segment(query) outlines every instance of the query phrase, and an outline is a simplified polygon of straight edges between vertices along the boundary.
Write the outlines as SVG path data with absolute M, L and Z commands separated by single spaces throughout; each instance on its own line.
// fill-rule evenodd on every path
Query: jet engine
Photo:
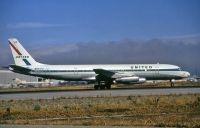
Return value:
M 135 76 L 130 76 L 128 77 L 123 77 L 115 79 L 114 83 L 142 83 L 146 82 L 146 79 L 141 77 Z

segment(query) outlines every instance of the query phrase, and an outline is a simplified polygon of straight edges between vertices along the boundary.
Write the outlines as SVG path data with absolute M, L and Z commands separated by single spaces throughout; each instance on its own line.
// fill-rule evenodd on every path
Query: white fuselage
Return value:
M 26 66 L 26 68 L 30 68 L 31 70 L 30 75 L 38 76 L 55 79 L 69 80 L 73 80 L 75 81 L 77 80 L 94 81 L 97 74 L 92 70 L 95 69 L 102 69 L 110 71 L 117 72 L 117 74 L 123 76 L 123 74 L 132 76 L 134 75 L 146 78 L 147 80 L 174 79 L 179 79 L 184 78 L 189 76 L 189 73 L 185 71 L 181 71 L 181 70 L 178 66 L 166 64 L 117 64 L 97 65 L 50 65 L 42 64 L 34 67 Z

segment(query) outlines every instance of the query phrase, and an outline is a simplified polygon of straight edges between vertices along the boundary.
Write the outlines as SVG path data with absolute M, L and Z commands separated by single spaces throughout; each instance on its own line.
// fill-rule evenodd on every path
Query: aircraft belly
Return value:
M 49 79 L 53 79 L 66 80 L 87 80 L 89 78 L 94 77 L 96 76 L 95 72 L 31 72 L 31 75 L 35 76 L 42 77 Z M 162 80 L 167 79 L 165 80 L 172 79 L 179 79 L 182 77 L 178 76 L 177 71 L 135 71 L 137 72 L 132 72 L 132 74 L 138 76 L 138 77 L 142 77 L 148 80 Z M 130 76 L 130 73 L 129 74 Z
M 34 76 L 42 77 L 50 79 L 54 79 L 65 80 L 82 80 L 86 78 L 93 77 L 95 76 L 95 73 L 91 72 L 92 73 L 85 73 L 71 72 L 65 73 L 67 72 L 47 72 L 49 73 L 45 72 L 34 72 L 30 74 Z
M 146 78 L 148 80 L 162 80 L 166 79 L 166 80 L 174 78 L 172 79 L 180 79 L 180 77 L 176 75 L 176 70 L 175 72 L 171 71 L 155 71 L 157 72 L 153 71 L 146 71 L 144 72 L 135 72 L 136 77 L 137 76 Z

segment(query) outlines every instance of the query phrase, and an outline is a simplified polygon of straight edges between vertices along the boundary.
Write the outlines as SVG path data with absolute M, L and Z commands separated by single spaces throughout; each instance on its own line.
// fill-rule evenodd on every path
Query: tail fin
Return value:
M 11 49 L 15 64 L 21 66 L 26 66 L 24 65 L 28 66 L 32 65 L 33 66 L 39 64 L 39 63 L 35 61 L 32 57 L 24 48 L 18 41 L 18 40 L 14 38 L 10 38 L 9 40 L 8 38 L 9 44 L 9 45 Z

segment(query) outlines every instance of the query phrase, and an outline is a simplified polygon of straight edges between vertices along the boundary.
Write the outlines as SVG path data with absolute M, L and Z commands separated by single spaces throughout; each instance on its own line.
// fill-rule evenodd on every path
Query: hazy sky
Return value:
M 25 47 L 31 49 L 36 58 L 41 59 L 42 53 L 41 54 L 33 49 L 44 48 L 42 52 L 48 51 L 50 49 L 45 49 L 53 46 L 57 46 L 57 49 L 64 51 L 63 54 L 69 51 L 70 48 L 82 48 L 81 44 L 87 45 L 86 42 L 97 42 L 100 48 L 108 42 L 123 42 L 127 39 L 136 41 L 137 43 L 141 43 L 145 40 L 169 38 L 191 37 L 200 35 L 200 0 L 0 0 L 0 65 L 12 63 L 10 56 L 7 39 L 11 37 L 16 37 L 22 42 Z M 159 61 L 159 56 L 158 59 L 146 56 L 142 62 L 147 63 L 155 60 Z M 105 57 L 105 63 L 111 63 L 112 58 L 107 58 Z M 200 53 L 196 51 L 189 51 L 191 55 Z M 65 51 L 62 46 L 64 44 L 69 44 Z M 167 49 L 165 55 L 170 58 L 168 55 L 171 49 Z M 83 61 L 78 61 L 82 56 L 77 56 L 77 63 L 81 63 Z M 195 38 L 195 43 L 199 43 L 199 38 Z M 113 54 L 112 49 L 107 49 L 111 51 L 107 54 Z M 140 62 L 141 60 L 134 60 L 134 63 Z M 189 46 L 185 46 L 184 49 L 188 50 Z M 157 48 L 158 47 L 152 48 L 151 52 Z M 123 61 L 125 62 L 132 61 L 129 56 L 129 61 Z M 174 62 L 169 59 L 168 63 Z M 200 63 L 195 62 L 195 65 L 199 65 Z M 123 53 L 120 54 L 133 54 L 131 53 Z M 143 49 L 134 49 L 132 50 L 141 50 Z M 117 63 L 118 59 L 113 62 Z M 97 53 L 101 49 L 97 49 Z M 140 56 L 140 51 L 137 56 Z M 54 59 L 50 62 L 53 63 Z M 47 53 L 46 57 L 49 57 Z

